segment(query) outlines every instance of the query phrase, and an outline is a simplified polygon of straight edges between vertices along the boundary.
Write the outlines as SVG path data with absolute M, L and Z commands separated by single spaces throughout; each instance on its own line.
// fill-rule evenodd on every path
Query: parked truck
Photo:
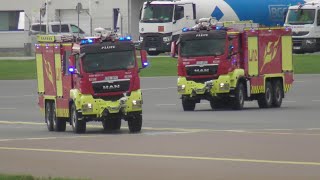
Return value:
M 312 1 L 307 3 L 290 6 L 287 14 L 286 19 L 284 26 L 291 28 L 293 32 L 292 37 L 293 35 L 293 52 L 298 53 L 311 53 L 315 52 L 320 51 L 320 1 Z
M 157 55 L 164 52 L 170 52 L 170 46 L 172 41 L 176 41 L 181 33 L 182 28 L 186 27 L 188 28 L 193 27 L 200 18 L 208 17 L 210 16 L 216 18 L 217 21 L 242 21 L 251 20 L 255 23 L 267 26 L 282 26 L 285 19 L 285 14 L 290 4 L 304 3 L 304 0 L 279 0 L 275 1 L 265 0 L 204 0 L 174 0 L 162 1 L 158 1 L 148 1 L 143 4 L 140 17 L 139 28 L 141 48 L 147 50 L 150 55 Z
M 121 126 L 121 120 L 127 121 L 130 132 L 140 132 L 142 125 L 142 106 L 143 100 L 140 86 L 139 69 L 134 45 L 130 37 L 121 37 L 114 33 L 100 31 L 96 37 L 90 37 L 79 40 L 74 38 L 74 36 L 54 35 L 39 35 L 36 47 L 36 54 L 37 76 L 39 100 L 38 104 L 45 117 L 45 121 L 49 131 L 65 131 L 67 121 L 71 125 L 74 133 L 86 133 L 86 123 L 90 121 L 101 121 L 105 130 L 118 130 Z M 146 59 L 146 52 L 141 51 L 142 66 L 146 67 L 148 63 Z
M 220 23 L 213 25 L 205 19 L 192 28 L 184 28 L 177 42 L 173 42 L 171 54 L 174 58 L 177 52 L 178 58 L 178 80 L 177 84 L 178 92 L 182 100 L 182 106 L 185 111 L 193 111 L 197 103 L 203 100 L 209 100 L 212 109 L 227 108 L 232 108 L 238 110 L 243 109 L 244 105 L 244 101 L 250 101 L 257 100 L 260 108 L 281 107 L 283 99 L 292 86 L 294 73 L 292 63 L 292 44 L 291 29 L 280 27 L 261 28 L 257 23 L 228 23 L 228 28 Z

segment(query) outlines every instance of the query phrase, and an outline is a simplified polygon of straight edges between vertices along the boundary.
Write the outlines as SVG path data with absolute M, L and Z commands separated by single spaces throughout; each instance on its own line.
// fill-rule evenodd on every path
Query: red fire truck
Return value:
M 171 53 L 174 58 L 178 52 L 178 92 L 181 96 L 183 109 L 186 111 L 193 111 L 196 104 L 203 100 L 209 100 L 212 109 L 225 108 L 232 108 L 238 110 L 243 109 L 244 101 L 248 101 L 257 100 L 260 108 L 281 107 L 282 100 L 291 87 L 293 82 L 292 45 L 291 29 L 279 27 L 261 28 L 256 23 L 220 23 L 213 25 L 208 20 L 204 20 L 192 28 L 184 28 L 182 33 L 178 41 L 172 44 L 172 49 Z
M 90 121 L 101 121 L 105 130 L 116 130 L 120 129 L 122 119 L 128 122 L 130 132 L 140 132 L 142 125 L 142 95 L 140 87 L 139 68 L 137 60 L 135 48 L 130 36 L 126 37 L 121 37 L 114 33 L 102 33 L 98 36 L 77 40 L 72 37 L 57 35 L 42 35 L 38 36 L 38 44 L 36 44 L 36 56 L 39 103 L 40 108 L 44 114 L 47 127 L 49 131 L 66 131 L 66 122 L 69 122 L 75 133 L 86 133 L 86 123 Z M 146 52 L 141 50 L 142 68 L 147 66 Z

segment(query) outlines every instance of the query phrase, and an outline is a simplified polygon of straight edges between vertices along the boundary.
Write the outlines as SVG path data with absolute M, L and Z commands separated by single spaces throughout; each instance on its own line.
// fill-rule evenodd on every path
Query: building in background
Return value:
M 119 8 L 121 15 L 116 27 L 122 27 L 121 31 L 125 34 L 132 35 L 135 40 L 138 40 L 139 24 L 139 16 L 142 5 L 145 0 L 47 0 L 48 4 L 48 22 L 55 22 L 70 23 L 78 26 L 78 16 L 76 8 L 78 2 L 82 4 L 82 10 L 79 17 L 80 22 L 79 26 L 88 36 L 96 27 L 113 28 L 114 16 L 114 9 Z M 1 41 L 0 46 L 0 51 L 16 50 L 22 50 L 26 48 L 26 45 L 32 42 L 30 35 L 31 24 L 36 23 L 40 21 L 40 8 L 44 6 L 46 0 L 1 0 L 0 13 L 0 37 Z M 45 16 L 41 17 L 41 21 L 46 22 Z

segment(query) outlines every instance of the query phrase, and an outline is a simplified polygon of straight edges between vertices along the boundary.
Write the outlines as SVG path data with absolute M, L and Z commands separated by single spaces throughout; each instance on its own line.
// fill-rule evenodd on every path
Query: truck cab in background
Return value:
M 295 5 L 289 7 L 287 14 L 286 19 L 284 26 L 292 29 L 293 43 L 293 53 L 310 53 L 320 51 L 320 1 L 311 2 L 313 1 L 303 4 Z
M 139 28 L 141 48 L 147 51 L 149 55 L 157 55 L 164 52 L 170 52 L 171 44 L 172 41 L 176 41 L 181 33 L 181 29 L 185 27 L 191 27 L 195 25 L 196 15 L 196 11 L 195 6 L 192 2 L 168 1 L 150 1 L 144 3 L 141 13 Z

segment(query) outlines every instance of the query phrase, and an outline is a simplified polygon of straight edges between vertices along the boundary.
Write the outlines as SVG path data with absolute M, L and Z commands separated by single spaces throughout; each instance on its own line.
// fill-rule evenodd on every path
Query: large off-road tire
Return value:
M 270 108 L 272 106 L 273 100 L 273 91 L 272 84 L 268 81 L 267 80 L 265 87 L 265 93 L 259 95 L 258 100 L 258 104 L 260 108 Z
M 121 126 L 121 117 L 107 117 L 103 119 L 102 123 L 104 130 L 108 131 L 113 130 L 120 130 Z
M 240 82 L 237 86 L 235 90 L 235 96 L 236 97 L 232 98 L 232 109 L 237 110 L 242 110 L 244 106 L 245 96 L 245 89 L 244 84 Z
M 72 104 L 71 109 L 71 114 L 70 118 L 72 127 L 74 133 L 80 134 L 81 133 L 85 133 L 86 129 L 86 121 L 84 120 L 79 120 L 79 115 L 81 114 L 77 112 L 75 104 Z
M 142 113 L 140 112 L 141 113 L 136 113 L 131 116 L 127 119 L 128 123 L 129 131 L 132 133 L 137 133 L 141 131 L 142 127 Z
M 53 124 L 54 131 L 59 132 L 64 132 L 66 129 L 66 121 L 65 119 L 56 117 L 56 106 L 54 102 L 51 104 Z
M 53 115 L 52 108 L 52 103 L 50 101 L 46 101 L 45 106 L 45 121 L 47 125 L 47 127 L 49 131 L 53 131 L 54 129 Z
M 195 109 L 196 104 L 195 101 L 188 99 L 183 97 L 182 100 L 182 106 L 184 111 L 194 111 Z
M 274 81 L 273 86 L 273 92 L 272 107 L 276 107 L 277 108 L 281 107 L 282 103 L 283 95 L 284 91 L 283 90 L 283 86 L 281 82 L 282 81 L 276 80 L 278 81 Z

